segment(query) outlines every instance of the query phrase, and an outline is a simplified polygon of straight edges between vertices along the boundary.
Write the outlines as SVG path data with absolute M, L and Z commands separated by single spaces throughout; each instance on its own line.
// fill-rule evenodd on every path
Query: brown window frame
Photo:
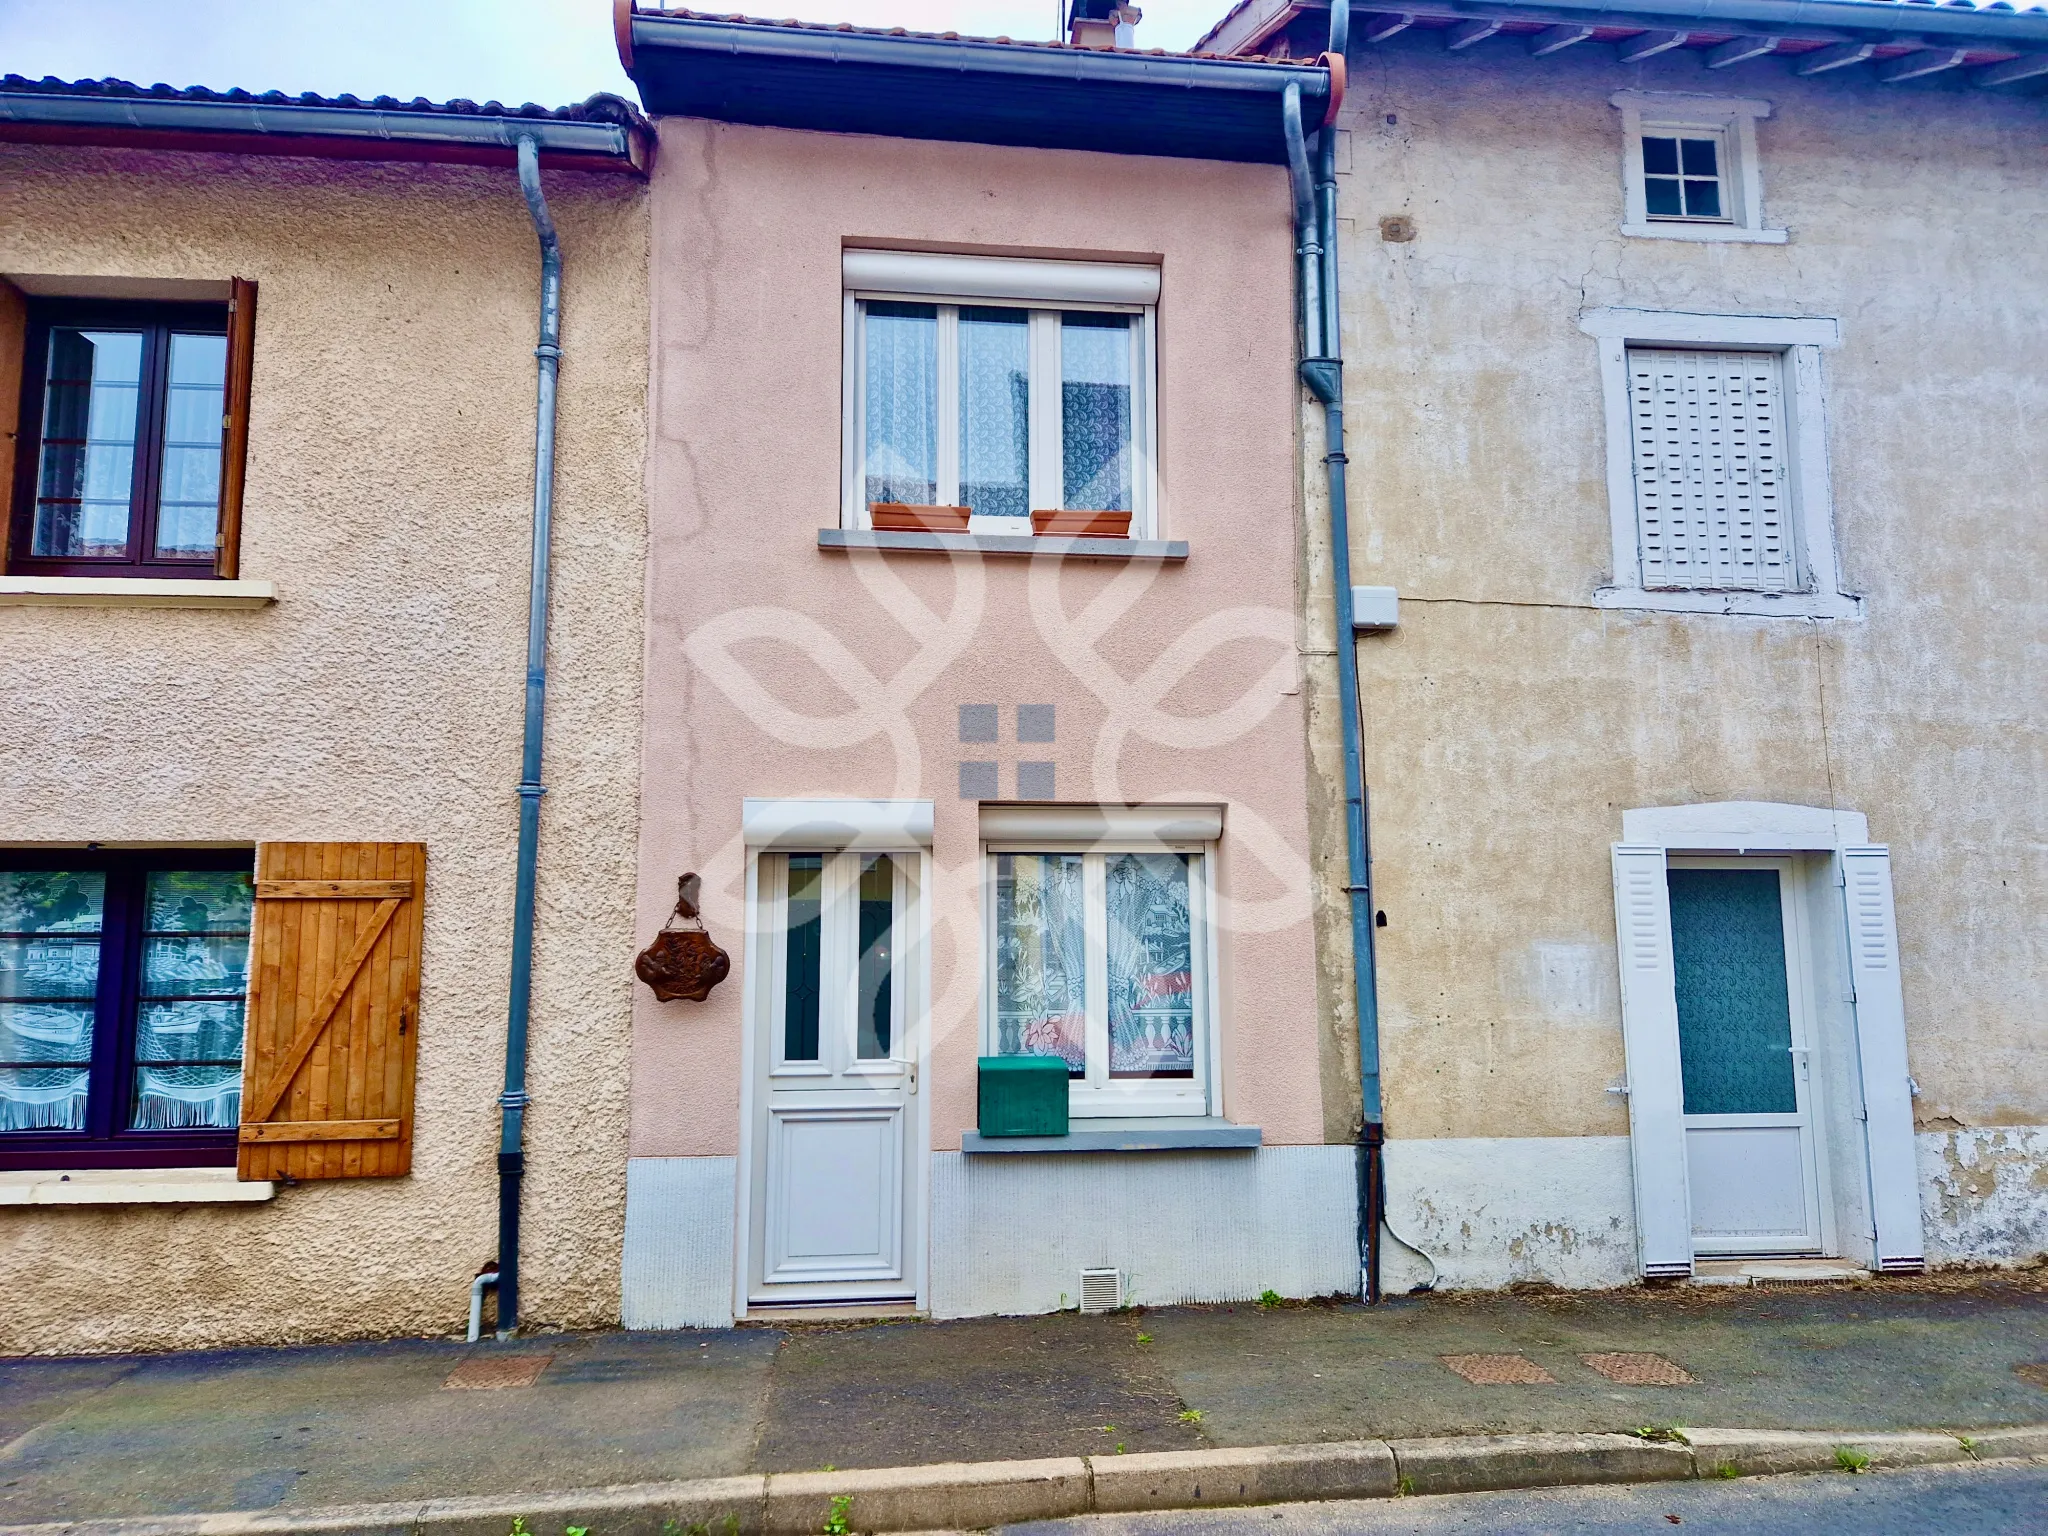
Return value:
M 47 850 L 0 850 L 0 869 L 104 871 L 109 883 L 102 928 L 86 1124 L 81 1130 L 0 1130 L 0 1170 L 99 1169 L 233 1166 L 237 1157 L 239 1126 L 184 1129 L 128 1129 L 122 1120 L 136 1081 L 135 1043 L 144 934 L 143 882 L 152 870 L 254 871 L 254 849 Z
M 216 550 L 202 557 L 165 558 L 153 554 L 159 508 L 169 336 L 173 332 L 221 335 L 229 340 L 228 376 L 224 393 L 224 422 L 236 419 L 236 337 L 229 304 L 148 302 L 31 298 L 23 352 L 18 435 L 8 547 L 7 574 L 25 576 L 209 579 L 225 574 L 222 535 L 231 501 L 239 513 L 239 465 L 229 451 L 231 434 L 224 424 L 220 506 L 216 510 Z M 51 328 L 75 324 L 144 331 L 142 382 L 127 554 L 120 557 L 37 556 L 30 553 L 39 476 Z

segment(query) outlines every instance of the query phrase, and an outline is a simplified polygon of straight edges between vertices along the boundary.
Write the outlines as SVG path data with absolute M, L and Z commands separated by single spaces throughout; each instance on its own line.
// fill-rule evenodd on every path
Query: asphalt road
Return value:
M 1824 1532 L 1853 1532 L 1857 1536 L 2033 1536 L 2048 1530 L 2048 1462 L 1931 1467 L 1860 1475 L 1822 1474 L 1708 1482 L 1541 1490 L 1305 1504 L 1270 1508 L 1088 1517 L 1007 1527 L 1002 1536 L 1382 1536 L 1463 1533 L 1490 1536 L 1533 1536 L 1537 1533 L 1643 1533 L 1681 1530 L 1713 1536 L 1800 1536 Z

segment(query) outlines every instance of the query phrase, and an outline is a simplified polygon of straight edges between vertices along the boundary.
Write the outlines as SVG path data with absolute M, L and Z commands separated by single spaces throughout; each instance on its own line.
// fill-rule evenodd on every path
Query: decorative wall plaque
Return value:
M 730 956 L 711 938 L 700 917 L 698 899 L 702 881 L 696 873 L 685 873 L 678 881 L 678 899 L 674 912 L 648 947 L 636 957 L 635 974 L 651 988 L 659 1001 L 687 1000 L 702 1001 L 730 972 Z M 672 927 L 679 920 L 688 926 Z

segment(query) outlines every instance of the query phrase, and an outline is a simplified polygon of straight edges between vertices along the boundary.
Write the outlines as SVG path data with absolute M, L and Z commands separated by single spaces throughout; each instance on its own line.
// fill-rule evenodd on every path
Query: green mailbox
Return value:
M 1049 1056 L 1005 1056 L 978 1058 L 978 1131 L 985 1137 L 1024 1136 L 1063 1136 L 1069 1133 L 1067 1064 L 1062 1058 Z

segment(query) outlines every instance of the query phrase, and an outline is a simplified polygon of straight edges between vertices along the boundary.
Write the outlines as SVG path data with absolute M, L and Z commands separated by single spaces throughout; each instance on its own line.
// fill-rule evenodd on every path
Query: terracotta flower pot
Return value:
M 966 532 L 969 525 L 970 509 L 966 507 L 917 505 L 897 503 L 875 503 L 870 505 L 871 528 L 878 531 Z
M 1127 511 L 1035 510 L 1031 513 L 1034 532 L 1040 535 L 1128 538 L 1133 514 Z

